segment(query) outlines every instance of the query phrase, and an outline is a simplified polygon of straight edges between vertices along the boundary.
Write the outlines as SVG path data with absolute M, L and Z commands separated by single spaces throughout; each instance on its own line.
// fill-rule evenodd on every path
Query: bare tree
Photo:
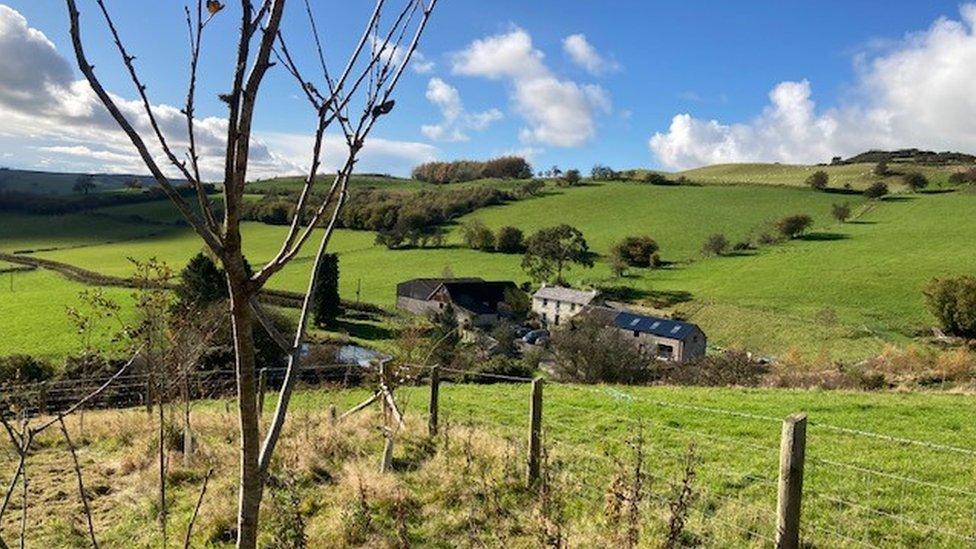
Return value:
M 227 131 L 223 163 L 224 222 L 219 223 L 205 191 L 194 132 L 194 107 L 197 90 L 197 63 L 201 53 L 201 38 L 211 20 L 227 8 L 217 0 L 198 1 L 194 10 L 186 9 L 190 41 L 190 61 L 187 99 L 183 112 L 187 119 L 188 149 L 185 160 L 177 156 L 159 124 L 145 85 L 104 1 L 95 0 L 141 101 L 150 129 L 141 133 L 104 88 L 85 52 L 76 0 L 66 0 L 71 38 L 78 66 L 98 98 L 133 145 L 155 180 L 225 268 L 229 292 L 234 344 L 240 440 L 240 479 L 237 546 L 256 547 L 260 506 L 268 469 L 283 427 L 297 375 L 310 309 L 310 299 L 318 274 L 313 268 L 294 337 L 281 335 L 257 303 L 257 295 L 270 279 L 296 257 L 318 226 L 325 226 L 313 265 L 317 266 L 328 245 L 347 194 L 349 179 L 365 141 L 378 119 L 393 110 L 392 94 L 418 44 L 437 0 L 394 0 L 392 9 L 385 0 L 377 0 L 359 39 L 341 73 L 329 72 L 312 7 L 305 1 L 304 9 L 321 74 L 315 82 L 305 76 L 288 48 L 281 29 L 286 0 L 263 0 L 256 9 L 250 0 L 240 0 L 240 27 L 235 68 L 229 91 L 219 96 L 228 106 Z M 312 108 L 316 122 L 309 168 L 295 205 L 295 214 L 278 253 L 256 273 L 248 274 L 240 225 L 244 190 L 248 172 L 253 117 L 264 78 L 274 64 L 272 57 L 295 79 Z M 289 358 L 277 405 L 262 442 L 257 408 L 255 351 L 252 329 L 255 320 L 268 331 Z M 324 197 L 314 195 L 325 133 L 334 126 L 343 134 L 345 155 Z M 162 167 L 167 163 L 196 189 L 198 214 L 179 193 Z M 163 152 L 159 161 L 150 148 Z M 389 10 L 394 16 L 380 17 Z

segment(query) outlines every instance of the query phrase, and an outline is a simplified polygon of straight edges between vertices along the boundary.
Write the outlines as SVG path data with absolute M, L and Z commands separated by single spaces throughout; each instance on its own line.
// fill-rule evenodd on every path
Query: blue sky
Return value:
M 708 2 L 594 2 L 441 0 L 421 45 L 423 71 L 410 71 L 396 94 L 399 106 L 375 131 L 362 169 L 404 174 L 414 162 L 426 159 L 481 158 L 512 152 L 528 154 L 536 167 L 588 168 L 598 161 L 619 168 L 646 166 L 676 169 L 723 161 L 823 161 L 836 154 L 854 154 L 863 148 L 905 146 L 976 149 L 976 134 L 958 120 L 975 115 L 976 64 L 975 7 L 955 2 L 928 1 Z M 62 1 L 0 0 L 0 29 L 8 29 L 0 43 L 0 114 L 16 110 L 15 122 L 0 125 L 0 165 L 95 171 L 129 171 L 139 164 L 125 160 L 125 150 L 97 138 L 99 134 L 69 127 L 60 132 L 37 130 L 52 124 L 50 105 L 30 105 L 19 99 L 18 86 L 26 86 L 56 60 L 43 45 L 22 46 L 40 31 L 74 70 Z M 185 96 L 187 41 L 181 2 L 123 2 L 107 2 L 138 61 L 154 104 L 180 106 Z M 256 125 L 257 135 L 278 160 L 255 171 L 267 175 L 304 166 L 300 136 L 310 132 L 312 120 L 293 83 L 280 69 L 267 81 Z M 236 2 L 230 2 L 206 34 L 198 115 L 219 116 L 225 109 L 214 97 L 226 87 L 235 44 Z M 337 67 L 357 36 L 373 2 L 311 2 L 324 32 L 331 64 Z M 91 1 L 79 0 L 91 55 L 108 89 L 125 99 L 135 97 Z M 312 56 L 301 2 L 292 1 L 284 30 L 299 58 Z

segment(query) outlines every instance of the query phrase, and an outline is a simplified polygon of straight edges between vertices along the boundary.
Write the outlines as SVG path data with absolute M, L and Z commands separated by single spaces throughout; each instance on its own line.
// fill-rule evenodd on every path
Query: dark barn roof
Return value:
M 694 324 L 661 318 L 639 315 L 627 312 L 620 312 L 614 319 L 613 323 L 618 329 L 636 331 L 670 339 L 683 340 L 696 332 L 697 328 Z
M 518 289 L 512 281 L 459 281 L 455 280 L 442 283 L 453 303 L 457 306 L 476 314 L 496 314 L 498 310 L 498 304 L 505 301 L 505 291 Z
M 445 283 L 452 282 L 484 282 L 479 278 L 418 278 L 399 283 L 397 286 L 397 297 L 406 297 L 414 299 L 425 300 L 429 299 L 435 290 Z

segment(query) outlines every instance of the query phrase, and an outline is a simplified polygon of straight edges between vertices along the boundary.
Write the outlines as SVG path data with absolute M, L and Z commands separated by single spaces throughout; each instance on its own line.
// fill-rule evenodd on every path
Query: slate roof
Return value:
M 542 286 L 534 295 L 535 298 L 546 299 L 563 302 L 575 303 L 581 305 L 589 305 L 596 297 L 599 292 L 592 290 L 579 290 L 571 288 L 556 286 Z
M 689 323 L 661 318 L 634 314 L 629 312 L 620 312 L 613 320 L 613 324 L 620 329 L 652 334 L 656 336 L 678 340 L 684 340 L 696 332 L 697 326 Z
M 498 314 L 498 304 L 505 301 L 505 291 L 510 290 L 517 290 L 517 286 L 512 281 L 494 281 L 472 280 L 462 281 L 453 280 L 442 283 L 453 303 L 457 306 L 479 315 L 486 314 Z
M 402 282 L 397 285 L 397 296 L 421 300 L 425 300 L 429 299 L 433 292 L 443 284 L 449 282 L 484 282 L 483 279 L 471 277 L 473 278 L 422 278 L 414 279 Z

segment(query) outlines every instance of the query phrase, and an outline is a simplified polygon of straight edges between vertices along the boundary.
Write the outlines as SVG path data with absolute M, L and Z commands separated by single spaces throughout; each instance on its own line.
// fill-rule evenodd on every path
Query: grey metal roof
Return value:
M 593 290 L 579 290 L 571 288 L 556 286 L 542 286 L 532 297 L 543 299 L 548 299 L 556 301 L 574 303 L 582 305 L 588 305 L 599 293 Z
M 407 297 L 420 300 L 425 300 L 429 298 L 434 291 L 442 284 L 450 282 L 479 282 L 484 280 L 478 278 L 472 277 L 470 278 L 423 278 L 413 279 L 399 283 L 397 286 L 397 296 L 402 297 Z
M 697 326 L 685 322 L 655 317 L 639 315 L 628 312 L 620 312 L 614 319 L 614 325 L 620 329 L 652 334 L 656 336 L 678 340 L 683 340 L 696 332 Z

